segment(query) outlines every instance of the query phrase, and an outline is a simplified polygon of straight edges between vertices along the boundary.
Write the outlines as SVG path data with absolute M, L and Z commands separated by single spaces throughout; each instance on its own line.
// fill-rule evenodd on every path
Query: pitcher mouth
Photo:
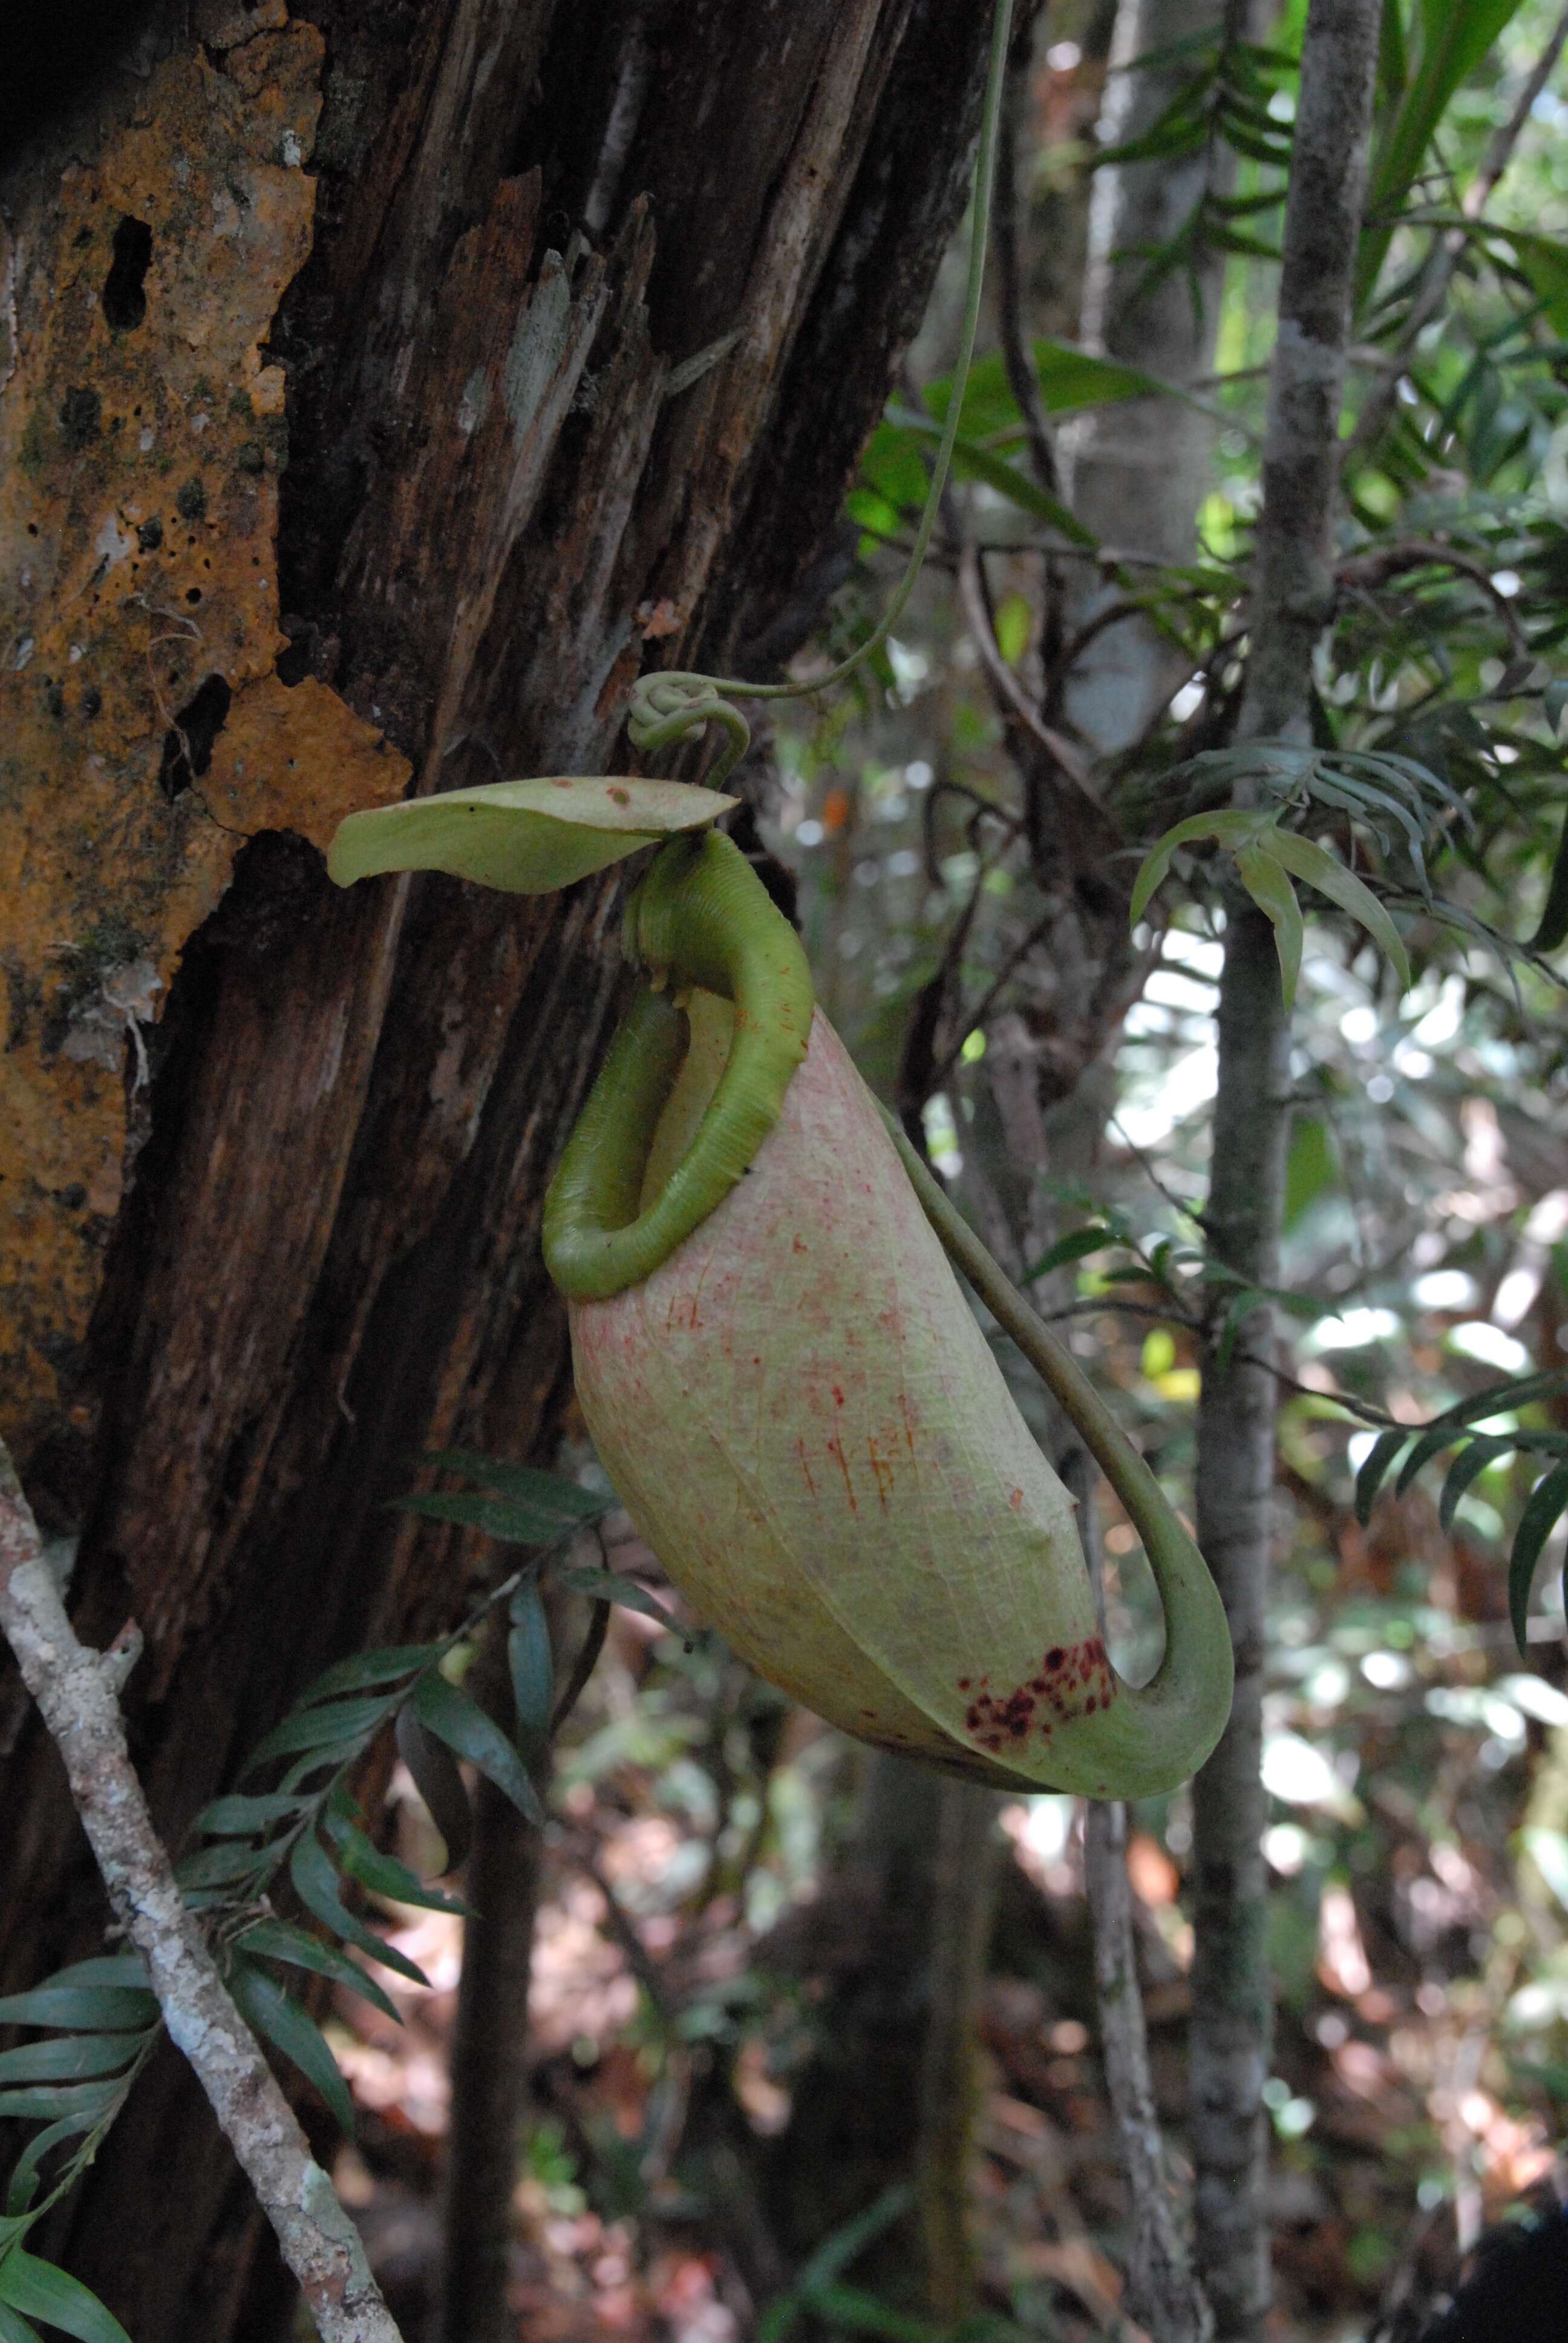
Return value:
M 645 1182 L 658 1128 L 692 1050 L 691 1021 L 665 992 L 640 992 L 618 1034 L 570 1139 L 547 1198 L 543 1234 L 546 1263 L 557 1285 L 573 1300 L 608 1299 L 649 1276 L 729 1193 L 777 1123 L 789 1080 L 806 1054 L 813 1010 L 811 978 L 799 940 L 731 840 L 711 831 L 698 841 L 680 840 L 661 851 L 628 909 L 627 945 L 659 982 L 695 988 L 732 1006 L 733 1035 L 689 1143 L 658 1181 Z

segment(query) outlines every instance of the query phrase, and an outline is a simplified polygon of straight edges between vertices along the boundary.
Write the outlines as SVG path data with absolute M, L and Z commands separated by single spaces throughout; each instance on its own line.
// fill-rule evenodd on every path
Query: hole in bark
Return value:
M 209 675 L 181 710 L 165 737 L 158 781 L 159 789 L 171 803 L 209 769 L 214 745 L 226 720 L 232 697 L 229 685 L 220 674 Z
M 142 326 L 148 304 L 144 287 L 153 251 L 152 230 L 147 223 L 129 216 L 122 216 L 114 234 L 112 264 L 103 289 L 102 307 L 109 326 L 117 332 L 130 332 Z

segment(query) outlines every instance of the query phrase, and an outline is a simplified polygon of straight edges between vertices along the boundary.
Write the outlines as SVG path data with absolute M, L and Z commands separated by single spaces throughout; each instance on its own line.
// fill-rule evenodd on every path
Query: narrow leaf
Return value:
M 0 2263 L 0 2301 L 27 2318 L 42 2320 L 85 2343 L 131 2343 L 126 2330 L 93 2293 L 67 2273 L 16 2247 Z
M 1167 831 L 1147 856 L 1137 876 L 1130 907 L 1130 925 L 1136 926 L 1154 892 L 1164 878 L 1178 848 L 1201 840 L 1211 840 L 1234 849 L 1256 834 L 1265 819 L 1251 811 L 1221 809 L 1190 816 Z
M 246 1840 L 231 1840 L 216 1843 L 185 1858 L 176 1865 L 176 1877 L 183 1889 L 234 1886 L 267 1865 L 269 1859 Z
M 546 1818 L 538 1795 L 517 1751 L 485 1711 L 467 1694 L 433 1671 L 419 1678 L 412 1698 L 420 1721 L 435 1736 L 491 1779 L 531 1823 L 541 1827 Z
M 548 1622 L 538 1586 L 531 1583 L 518 1589 L 511 1603 L 508 1654 L 518 1730 L 538 1745 L 548 1741 L 554 1699 L 554 1664 Z
M 1369 1523 L 1372 1507 L 1380 1486 L 1393 1460 L 1412 1435 L 1404 1427 L 1394 1426 L 1380 1434 L 1360 1467 L 1355 1482 L 1354 1508 L 1357 1519 L 1364 1526 Z
M 350 1745 L 385 1722 L 390 1711 L 389 1698 L 385 1696 L 336 1701 L 291 1713 L 266 1735 L 251 1754 L 245 1769 L 248 1776 L 274 1757 L 294 1751 L 328 1750 Z
M 415 1983 L 427 1987 L 430 1981 L 411 1959 L 388 1944 L 347 1909 L 338 1895 L 336 1872 L 329 1858 L 314 1835 L 306 1834 L 297 1844 L 290 1860 L 290 1876 L 297 1892 L 308 1910 L 338 1937 Z
M 417 1875 L 396 1858 L 377 1849 L 363 1831 L 345 1818 L 327 1815 L 326 1825 L 337 1847 L 339 1863 L 347 1874 L 377 1894 L 396 1903 L 460 1914 L 467 1908 L 459 1901 L 426 1886 Z
M 0 2092 L 0 2119 L 17 2119 L 54 2123 L 66 2119 L 82 2118 L 81 2128 L 86 2128 L 115 2103 L 119 2095 L 119 2085 L 109 2082 L 73 2085 L 22 2087 Z
M 401 2014 L 382 1987 L 346 1954 L 285 1923 L 266 1919 L 246 1932 L 237 1942 L 247 1956 L 263 1957 L 324 1976 L 358 1995 L 397 2023 L 403 2023 Z
M 229 1985 L 236 2006 L 252 2029 L 272 2043 L 316 2087 L 346 2134 L 353 2137 L 354 2110 L 347 2087 L 318 2027 L 263 1969 L 237 1956 L 231 1967 Z
M 85 2080 L 117 2074 L 134 2060 L 143 2042 L 141 2034 L 122 2033 L 101 2035 L 62 2035 L 26 2044 L 0 2054 L 0 2085 Z
M 1275 828 L 1267 834 L 1267 850 L 1288 870 L 1334 901 L 1370 933 L 1392 965 L 1405 990 L 1412 981 L 1405 945 L 1384 906 L 1358 878 L 1322 848 L 1297 833 Z
M 1271 923 L 1281 967 L 1283 1005 L 1288 1013 L 1293 1007 L 1300 970 L 1304 925 L 1293 888 L 1280 863 L 1260 843 L 1240 845 L 1234 853 L 1238 872 L 1251 900 Z
M 0 2302 L 0 2343 L 42 2343 L 36 2329 L 6 2304 Z
M 440 1656 L 444 1647 L 437 1643 L 402 1646 L 380 1647 L 352 1654 L 325 1670 L 311 1682 L 296 1704 L 298 1709 L 336 1698 L 340 1694 L 363 1691 L 408 1678 Z
M 65 1986 L 52 1981 L 32 1991 L 0 1998 L 0 2025 L 20 2025 L 103 2032 L 143 2028 L 157 2019 L 157 2004 L 151 1993 L 132 1987 Z
M 1568 1465 L 1562 1465 L 1539 1480 L 1521 1515 L 1510 1560 L 1508 1584 L 1510 1616 L 1520 1654 L 1526 1656 L 1528 1609 L 1537 1561 L 1555 1522 L 1568 1504 Z
M 213 1800 L 197 1814 L 192 1826 L 196 1833 L 211 1837 L 259 1835 L 277 1822 L 291 1818 L 305 1809 L 307 1801 L 282 1792 L 254 1795 L 234 1795 Z
M 417 1465 L 459 1473 L 487 1488 L 528 1502 L 543 1512 L 558 1512 L 566 1521 L 589 1522 L 614 1509 L 618 1501 L 610 1493 L 596 1493 L 561 1476 L 471 1451 L 456 1450 L 421 1453 L 413 1460 Z
M 55 2149 L 95 2128 L 100 2117 L 74 2115 L 55 2122 L 31 2138 L 12 2169 L 6 2201 L 6 2215 L 24 2219 L 38 2187 L 43 2164 Z M 0 2248 L 6 2241 L 6 2225 L 0 2222 Z
M 636 1581 L 596 1567 L 562 1566 L 557 1573 L 560 1584 L 594 1601 L 618 1604 L 659 1622 L 669 1633 L 684 1637 L 685 1632 L 670 1612 Z
M 500 1542 L 533 1546 L 557 1544 L 582 1526 L 583 1515 L 565 1515 L 558 1510 L 518 1498 L 472 1493 L 416 1494 L 392 1501 L 394 1508 L 430 1519 L 475 1528 Z
M 1516 1412 L 1568 1386 L 1568 1368 L 1543 1371 L 1521 1379 L 1506 1380 L 1488 1386 L 1442 1413 L 1432 1423 L 1456 1426 L 1484 1421 L 1491 1416 Z
M 49 1988 L 108 1986 L 150 1990 L 146 1965 L 140 1953 L 131 1948 L 116 1954 L 89 1957 L 57 1971 L 46 1981 Z
M 1087 1257 L 1121 1242 L 1113 1231 L 1102 1225 L 1084 1227 L 1069 1232 L 1056 1242 L 1021 1277 L 1020 1283 L 1027 1285 L 1058 1268 Z
M 472 1813 L 466 1784 L 449 1750 L 426 1731 L 411 1704 L 405 1704 L 397 1715 L 396 1735 L 399 1753 L 446 1845 L 446 1871 L 455 1870 L 466 1859 L 472 1841 Z
M 1452 1527 L 1457 1506 L 1472 1484 L 1498 1457 L 1509 1452 L 1514 1444 L 1507 1434 L 1473 1438 L 1456 1458 L 1446 1475 L 1439 1503 L 1439 1524 L 1446 1534 Z
M 1535 931 L 1529 940 L 1529 949 L 1541 952 L 1554 952 L 1568 938 L 1568 817 L 1565 817 L 1553 864 L 1546 902 Z
M 1425 1430 L 1415 1442 L 1401 1466 L 1394 1491 L 1395 1496 L 1402 1496 L 1421 1470 L 1437 1455 L 1454 1445 L 1454 1428 L 1440 1423 Z

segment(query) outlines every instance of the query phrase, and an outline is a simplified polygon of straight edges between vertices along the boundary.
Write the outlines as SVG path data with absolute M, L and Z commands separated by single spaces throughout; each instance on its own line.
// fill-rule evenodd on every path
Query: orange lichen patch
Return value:
M 325 688 L 278 682 L 277 479 L 286 451 L 283 373 L 262 352 L 280 297 L 310 249 L 316 185 L 305 170 L 320 105 L 321 36 L 271 1 L 232 36 L 114 87 L 73 127 L 68 166 L 18 171 L 4 188 L 10 238 L 6 345 L 0 352 L 0 953 L 10 1008 L 0 1071 L 0 1431 L 24 1458 L 72 1413 L 71 1365 L 96 1288 L 102 1248 L 120 1194 L 127 1070 L 137 1080 L 141 1026 L 158 1015 L 183 941 L 220 895 L 245 835 L 286 827 L 324 844 L 342 814 L 401 794 L 407 767 Z

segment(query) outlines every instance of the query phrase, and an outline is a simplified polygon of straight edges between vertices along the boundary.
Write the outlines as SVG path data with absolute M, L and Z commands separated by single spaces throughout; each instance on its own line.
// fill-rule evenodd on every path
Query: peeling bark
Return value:
M 251 73 L 258 39 L 318 60 L 296 175 L 314 182 L 311 236 L 255 350 L 286 388 L 287 467 L 276 474 L 276 627 L 211 734 L 215 773 L 244 700 L 272 723 L 327 706 L 390 767 L 422 787 L 612 764 L 625 694 L 643 664 L 735 659 L 765 635 L 779 657 L 809 626 L 848 479 L 961 201 L 988 25 L 966 0 L 618 3 L 586 13 L 542 0 L 311 0 L 293 12 L 167 5 L 134 61 L 39 135 L 0 187 L 0 207 L 24 241 L 146 102 L 146 67 L 201 84 Z M 127 1716 L 156 1823 L 173 1840 L 316 1668 L 349 1649 L 450 1619 L 474 1561 L 461 1536 L 385 1511 L 415 1448 L 455 1443 L 548 1455 L 566 1385 L 562 1322 L 537 1262 L 541 1193 L 618 1001 L 613 880 L 525 904 L 427 877 L 337 894 L 314 849 L 327 820 L 281 798 L 247 814 L 228 893 L 165 931 L 168 984 L 135 1017 L 152 1077 L 138 1088 L 136 1047 L 99 1071 L 106 1182 L 101 1204 L 50 1202 L 52 1213 L 99 1216 L 39 1255 L 25 1338 L 48 1368 L 24 1474 L 51 1531 L 83 1530 L 74 1604 L 80 1632 L 102 1641 L 133 1607 L 149 1634 Z M 52 2244 L 145 2342 L 274 2335 L 286 2308 L 195 2094 L 174 2060 L 151 2070 Z M 52 1755 L 1 1683 L 14 1742 L 0 1812 L 0 1972 L 20 1985 L 93 1940 L 98 1918 Z M 135 628 L 116 640 L 128 718 L 104 820 L 137 826 L 130 857 L 156 860 L 164 733 Z M 739 325 L 743 338 L 690 386 L 668 396 L 670 372 Z M 216 574 L 238 525 L 210 494 Z M 315 789 L 338 752 L 315 735 L 300 769 Z M 199 171 L 211 161 L 195 115 L 182 127 Z M 276 84 L 260 71 L 245 104 L 265 111 Z M 74 769 L 46 743 L 38 771 Z

